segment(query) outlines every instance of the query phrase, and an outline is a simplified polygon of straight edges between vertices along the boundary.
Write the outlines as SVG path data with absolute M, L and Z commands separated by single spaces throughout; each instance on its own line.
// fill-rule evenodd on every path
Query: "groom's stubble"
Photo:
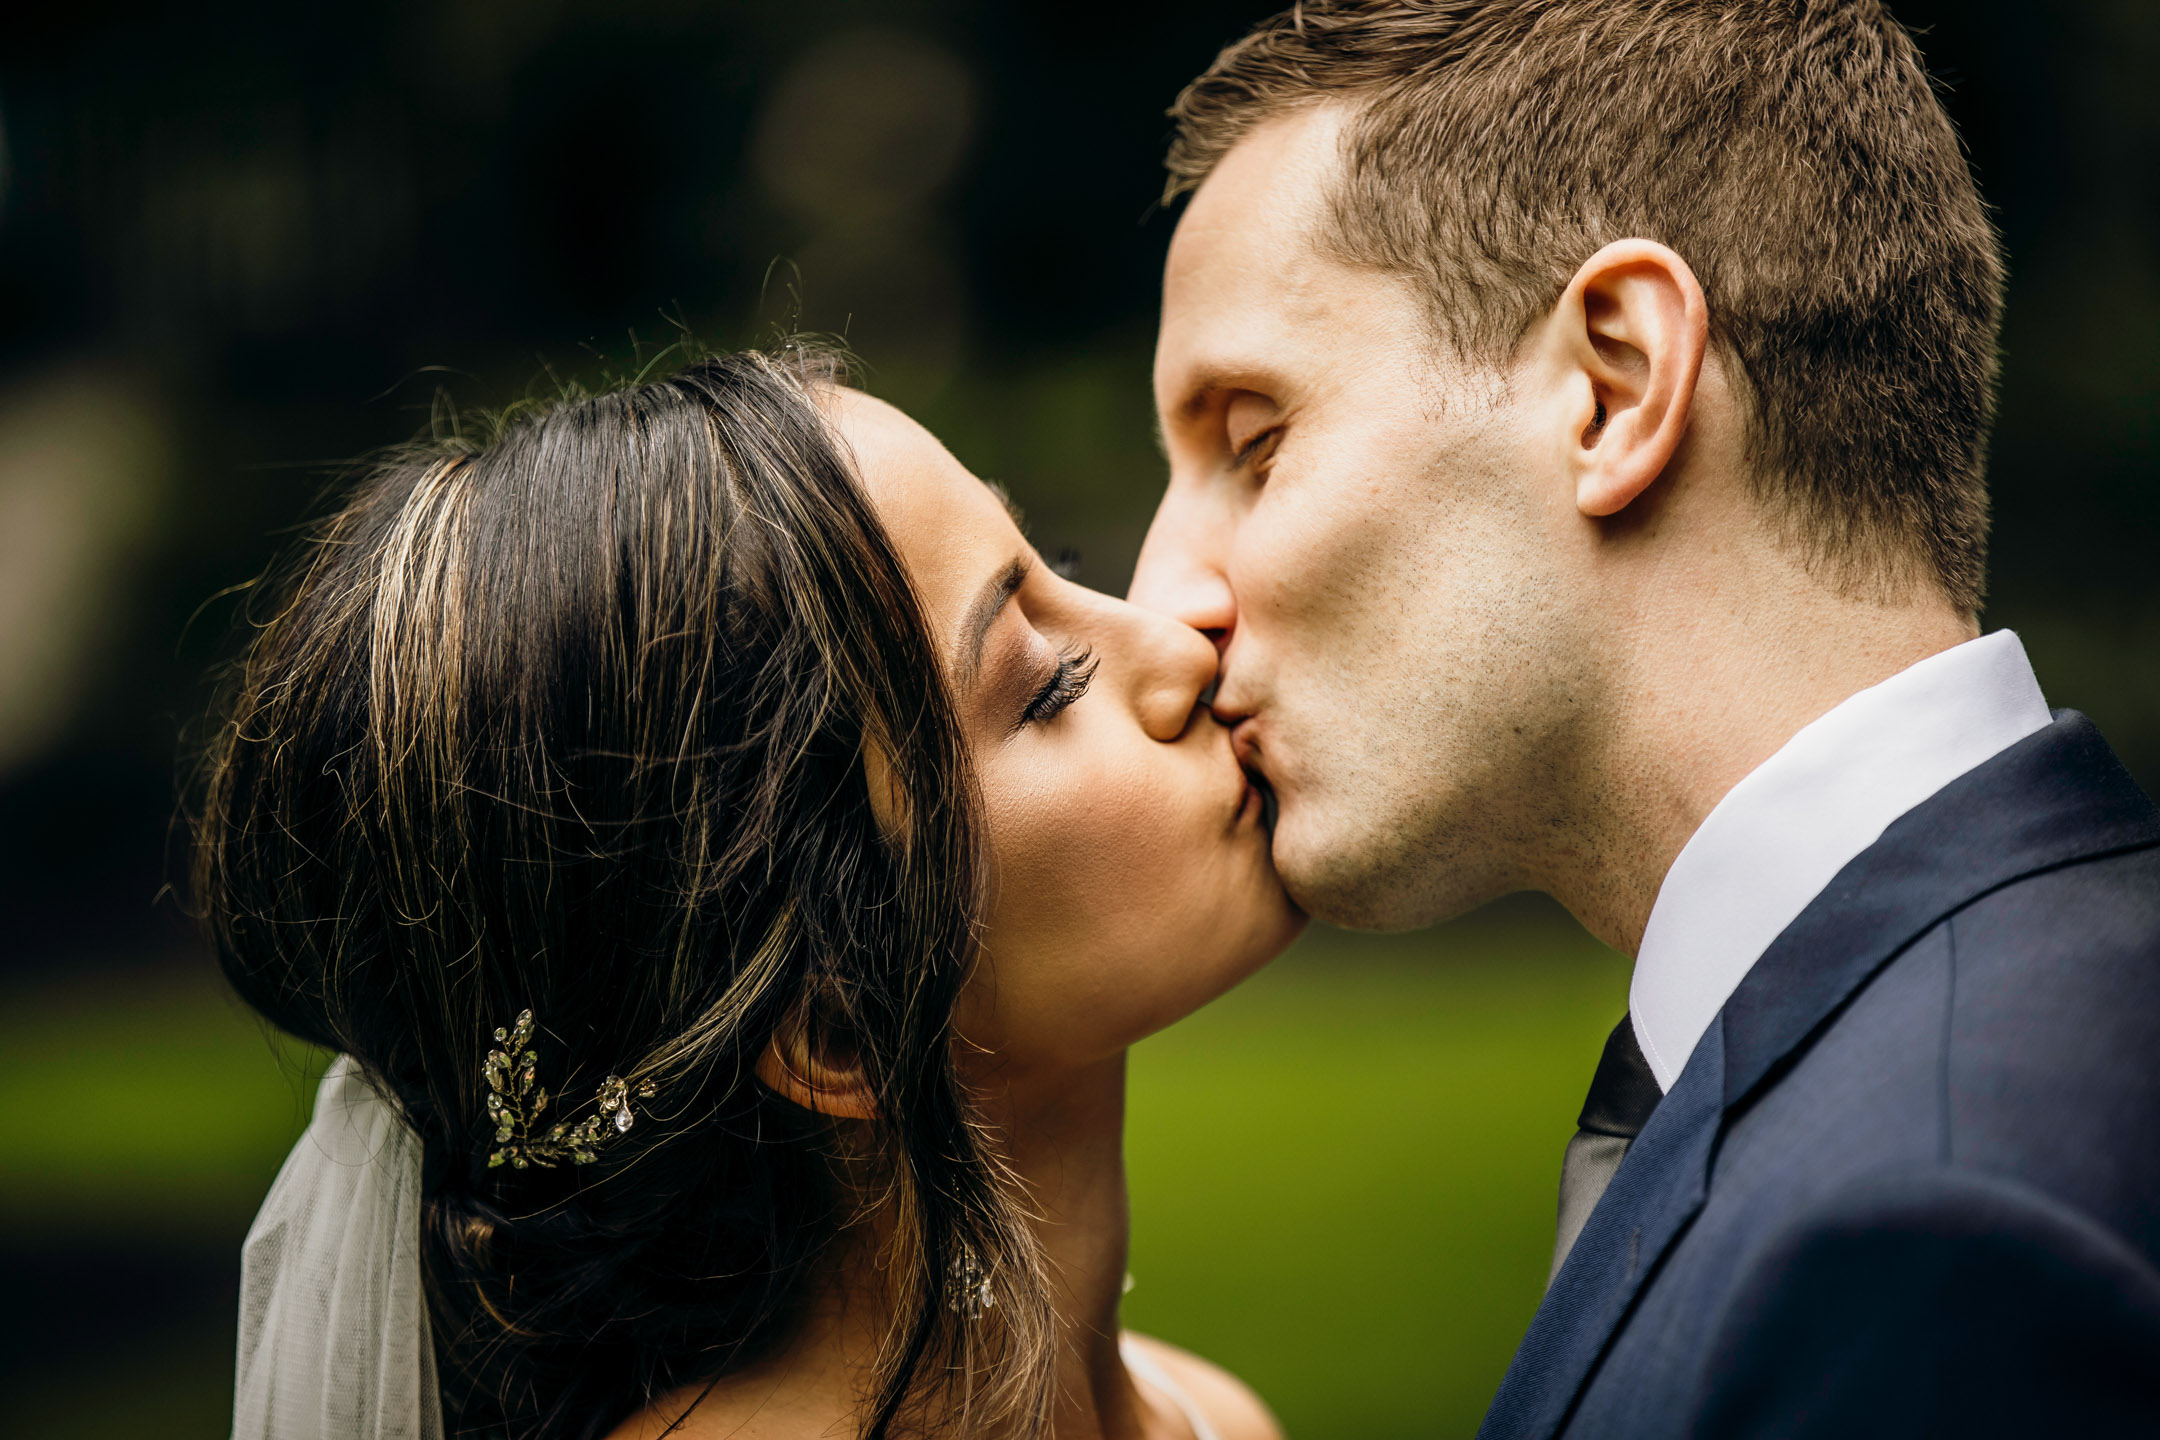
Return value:
M 1975 633 L 1973 617 L 1933 587 L 1856 588 L 1818 564 L 1763 495 L 1751 466 L 1744 386 L 1698 330 L 1689 350 L 1679 312 L 1702 315 L 1687 265 L 1655 242 L 1621 241 L 1589 259 L 1563 299 L 1498 361 L 1463 358 L 1434 337 L 1429 302 L 1403 276 L 1339 257 L 1313 224 L 1338 155 L 1342 111 L 1316 106 L 1258 124 L 1222 159 L 1195 195 L 1171 244 L 1155 381 L 1172 478 L 1137 567 L 1132 597 L 1218 635 L 1222 668 L 1215 707 L 1245 762 L 1277 791 L 1274 860 L 1293 898 L 1315 918 L 1358 929 L 1417 929 L 1522 888 L 1551 893 L 1604 942 L 1632 954 L 1670 861 L 1722 794 L 1799 729 L 1849 695 Z M 1592 417 L 1592 391 L 1612 386 L 1614 407 L 1641 413 L 1676 365 L 1689 376 L 1690 396 L 1654 426 Z M 1641 484 L 1613 505 L 1595 498 L 1616 447 Z
M 1597 827 L 1570 805 L 1597 744 L 1602 655 L 1584 633 L 1549 530 L 1556 522 L 1537 483 L 1536 433 L 1506 372 L 1453 361 L 1434 343 L 1409 282 L 1324 254 L 1312 224 L 1333 159 L 1337 117 L 1318 111 L 1257 129 L 1211 175 L 1182 221 L 1169 258 L 1157 382 L 1173 464 L 1198 465 L 1209 418 L 1182 410 L 1197 377 L 1249 378 L 1291 423 L 1246 504 L 1263 515 L 1226 567 L 1237 610 L 1225 644 L 1217 712 L 1237 723 L 1241 749 L 1277 790 L 1276 862 L 1293 896 L 1313 915 L 1359 929 L 1413 929 L 1540 881 L 1546 851 L 1598 845 Z M 1168 501 L 1136 576 L 1134 598 L 1190 615 L 1192 576 L 1176 557 L 1174 503 Z
M 1876 5 L 1674 7 L 1649 0 L 1414 6 L 1344 2 L 1293 6 L 1230 45 L 1176 100 L 1166 199 L 1192 196 L 1170 248 L 1155 382 L 1171 477 L 1135 576 L 1133 596 L 1219 637 L 1218 717 L 1281 800 L 1274 856 L 1295 898 L 1317 917 L 1359 927 L 1413 928 L 1517 887 L 1546 890 L 1610 945 L 1633 951 L 1671 859 L 1724 793 L 1806 725 L 1853 694 L 1973 635 L 1985 578 L 1985 455 L 2002 275 L 2000 249 L 1913 39 Z

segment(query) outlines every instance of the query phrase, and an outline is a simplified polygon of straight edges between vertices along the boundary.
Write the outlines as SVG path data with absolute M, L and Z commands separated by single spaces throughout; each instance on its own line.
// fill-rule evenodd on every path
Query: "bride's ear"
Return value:
M 774 1094 L 798 1106 L 832 1118 L 865 1120 L 877 1117 L 876 1100 L 863 1069 L 858 1052 L 822 1025 L 814 1036 L 806 1007 L 798 1007 L 781 1023 L 756 1061 L 754 1071 L 759 1081 Z
M 900 780 L 889 749 L 882 739 L 873 734 L 865 736 L 862 747 L 862 766 L 872 814 L 881 833 L 888 841 L 897 841 L 911 820 L 907 793 Z

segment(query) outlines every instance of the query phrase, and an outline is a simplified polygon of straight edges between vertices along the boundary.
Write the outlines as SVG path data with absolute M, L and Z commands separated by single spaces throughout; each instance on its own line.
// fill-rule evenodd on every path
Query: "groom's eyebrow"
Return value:
M 1007 603 L 1026 579 L 1030 566 L 1027 557 L 1017 557 L 991 577 L 968 612 L 961 631 L 964 641 L 960 671 L 963 682 L 971 685 L 979 672 L 987 633 Z
M 1277 380 L 1252 365 L 1210 360 L 1196 365 L 1182 380 L 1178 397 L 1167 413 L 1157 412 L 1158 435 L 1163 431 L 1166 419 L 1173 425 L 1190 425 L 1227 395 L 1243 391 L 1264 395 L 1276 394 Z

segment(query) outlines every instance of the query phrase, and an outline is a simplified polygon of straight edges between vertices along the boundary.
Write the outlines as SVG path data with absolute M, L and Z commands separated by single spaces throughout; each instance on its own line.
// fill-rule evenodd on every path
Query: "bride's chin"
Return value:
M 1260 820 L 1249 829 L 1241 825 L 1239 838 L 1253 846 L 1252 862 L 1258 872 L 1254 885 L 1261 911 L 1278 910 L 1289 931 L 1275 948 L 1279 951 L 1301 932 L 1309 917 L 1297 903 L 1276 864 L 1277 841 L 1273 795 L 1261 788 L 1258 803 L 1264 809 Z
M 1256 875 L 1251 890 L 1251 903 L 1238 924 L 1224 929 L 1238 938 L 1223 947 L 1210 968 L 1220 979 L 1208 998 L 1209 1002 L 1250 978 L 1282 954 L 1302 932 L 1308 920 L 1269 865 L 1263 849 L 1260 874 Z

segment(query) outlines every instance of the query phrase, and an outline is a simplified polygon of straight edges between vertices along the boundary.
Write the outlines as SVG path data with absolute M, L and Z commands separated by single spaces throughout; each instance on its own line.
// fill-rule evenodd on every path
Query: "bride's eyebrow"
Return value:
M 1021 556 L 1013 559 L 991 577 L 967 612 L 961 630 L 963 642 L 958 670 L 964 684 L 973 684 L 980 667 L 983 648 L 988 631 L 1012 596 L 1023 584 L 1032 565 L 1029 557 Z

